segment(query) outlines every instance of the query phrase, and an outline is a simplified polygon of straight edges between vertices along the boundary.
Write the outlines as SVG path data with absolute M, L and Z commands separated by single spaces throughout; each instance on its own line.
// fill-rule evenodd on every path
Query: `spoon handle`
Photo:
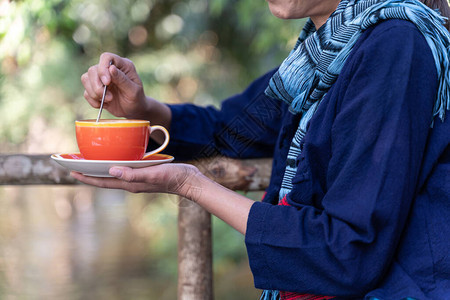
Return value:
M 104 86 L 104 87 L 101 103 L 98 115 L 96 121 L 98 123 L 100 119 L 103 108 L 105 97 L 107 89 L 107 85 Z M 113 65 L 111 64 L 114 62 L 110 61 L 109 65 Z
M 98 123 L 100 119 L 103 108 L 105 95 L 106 95 L 107 87 L 105 84 L 103 94 L 101 102 L 101 106 L 100 106 L 98 115 L 96 121 Z

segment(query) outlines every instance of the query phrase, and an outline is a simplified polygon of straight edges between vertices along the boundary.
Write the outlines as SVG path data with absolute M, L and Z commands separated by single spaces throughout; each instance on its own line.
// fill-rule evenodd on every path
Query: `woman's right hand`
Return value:
M 99 109 L 104 89 L 104 84 L 108 86 L 107 92 L 105 98 L 104 108 L 116 117 L 135 118 L 144 118 L 144 114 L 149 110 L 148 105 L 151 100 L 146 98 L 143 88 L 142 82 L 136 71 L 135 67 L 132 61 L 111 53 L 103 53 L 98 64 L 90 67 L 87 72 L 82 75 L 81 80 L 85 89 L 84 96 L 91 106 Z
M 111 53 L 103 53 L 100 57 L 99 64 L 90 67 L 87 72 L 81 76 L 82 85 L 85 87 L 84 96 L 91 106 L 95 108 L 100 108 L 104 85 L 108 86 L 107 92 L 105 98 L 104 108 L 117 117 L 124 117 L 130 119 L 143 119 L 150 120 L 152 125 L 161 125 L 169 131 L 172 119 L 171 110 L 167 105 L 145 95 L 142 82 L 132 61 Z M 150 137 L 161 144 L 165 139 L 164 135 L 156 133 Z

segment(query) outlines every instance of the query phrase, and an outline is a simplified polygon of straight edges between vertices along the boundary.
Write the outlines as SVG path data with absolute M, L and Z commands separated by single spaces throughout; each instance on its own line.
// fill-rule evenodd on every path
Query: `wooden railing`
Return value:
M 178 209 L 178 300 L 208 300 L 213 299 L 212 270 L 211 215 L 197 205 L 186 199 L 180 199 Z M 238 160 L 220 157 L 187 162 L 198 167 L 205 175 L 231 190 L 250 191 L 258 191 L 263 190 L 268 186 L 271 169 L 271 159 Z M 0 185 L 75 185 L 80 183 L 69 176 L 69 172 L 50 159 L 50 155 L 0 155 Z

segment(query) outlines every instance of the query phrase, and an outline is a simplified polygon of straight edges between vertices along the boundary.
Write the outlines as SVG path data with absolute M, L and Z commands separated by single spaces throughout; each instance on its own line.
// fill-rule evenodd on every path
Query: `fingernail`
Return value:
M 102 82 L 105 86 L 107 83 L 107 77 L 106 76 L 102 76 L 101 79 Z
M 121 169 L 117 168 L 114 168 L 114 167 L 110 169 L 109 172 L 110 175 L 116 177 L 121 177 L 123 173 Z

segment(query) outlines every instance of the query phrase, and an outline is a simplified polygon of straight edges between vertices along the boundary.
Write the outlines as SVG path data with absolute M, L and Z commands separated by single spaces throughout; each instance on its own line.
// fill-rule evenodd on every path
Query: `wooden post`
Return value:
M 178 300 L 213 300 L 212 243 L 211 215 L 201 207 L 187 199 L 181 198 L 179 203 L 178 220 Z M 252 190 L 262 190 L 268 186 L 271 169 L 271 159 L 260 159 L 241 161 L 222 157 L 218 158 L 205 159 L 192 162 L 191 163 L 197 166 L 201 172 L 212 179 L 230 189 L 247 191 Z
M 198 205 L 184 198 L 180 198 L 178 213 L 178 300 L 213 300 L 212 273 L 212 250 L 211 227 L 211 215 Z

